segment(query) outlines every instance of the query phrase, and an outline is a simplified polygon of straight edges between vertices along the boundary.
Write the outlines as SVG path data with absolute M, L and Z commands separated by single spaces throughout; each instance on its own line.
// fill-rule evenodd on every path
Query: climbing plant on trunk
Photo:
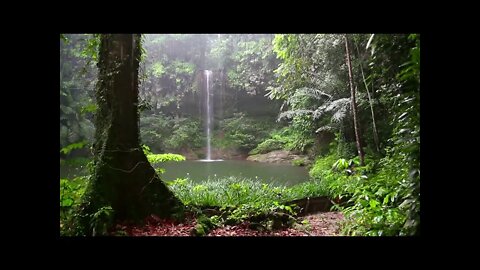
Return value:
M 138 69 L 141 52 L 140 35 L 134 34 L 105 34 L 100 36 L 99 59 L 97 64 L 99 71 L 96 93 L 96 97 L 98 108 L 95 121 L 96 128 L 95 141 L 93 146 L 94 156 L 94 171 L 84 196 L 75 216 L 75 224 L 78 235 L 92 235 L 104 233 L 113 220 L 139 220 L 150 214 L 155 214 L 163 217 L 170 216 L 175 213 L 182 213 L 183 205 L 166 186 L 160 179 L 148 161 L 140 146 L 139 140 L 138 87 Z

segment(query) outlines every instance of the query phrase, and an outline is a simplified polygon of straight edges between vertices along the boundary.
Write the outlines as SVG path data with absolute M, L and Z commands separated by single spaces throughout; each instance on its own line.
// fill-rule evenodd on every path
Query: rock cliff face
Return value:
M 247 158 L 247 160 L 251 161 L 271 163 L 280 163 L 291 164 L 295 161 L 305 165 L 309 163 L 308 157 L 304 155 L 297 155 L 290 151 L 281 150 L 277 150 L 264 154 L 262 154 L 252 155 Z

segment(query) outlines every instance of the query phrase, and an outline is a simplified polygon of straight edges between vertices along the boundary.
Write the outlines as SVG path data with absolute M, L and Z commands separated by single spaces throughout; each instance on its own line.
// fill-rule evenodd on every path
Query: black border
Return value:
M 420 32 L 422 45 L 421 60 L 421 164 L 423 175 L 421 182 L 421 237 L 372 238 L 358 237 L 308 237 L 224 238 L 213 239 L 209 238 L 174 238 L 170 237 L 148 238 L 107 238 L 85 239 L 71 238 L 59 239 L 58 212 L 51 209 L 58 209 L 58 163 L 57 159 L 58 151 L 58 95 L 59 84 L 58 77 L 59 33 L 91 32 L 66 29 L 30 36 L 20 49 L 35 66 L 35 71 L 27 76 L 22 75 L 20 82 L 25 84 L 26 97 L 21 94 L 18 98 L 26 98 L 30 101 L 27 108 L 20 108 L 24 113 L 18 125 L 28 125 L 27 131 L 21 133 L 17 140 L 27 145 L 21 146 L 27 151 L 17 150 L 27 155 L 31 152 L 36 164 L 25 166 L 23 162 L 19 169 L 19 181 L 24 183 L 23 187 L 32 191 L 33 197 L 29 198 L 23 207 L 28 208 L 28 219 L 35 220 L 32 234 L 55 241 L 60 246 L 76 246 L 83 243 L 87 246 L 107 244 L 111 247 L 138 247 L 146 244 L 154 246 L 177 247 L 194 247 L 201 251 L 206 244 L 209 248 L 222 250 L 224 245 L 234 246 L 246 244 L 252 250 L 258 248 L 260 253 L 266 245 L 273 250 L 302 246 L 327 246 L 333 250 L 344 247 L 363 249 L 362 245 L 373 246 L 405 246 L 414 249 L 419 247 L 418 242 L 435 237 L 435 225 L 432 219 L 436 207 L 432 199 L 435 187 L 439 184 L 432 173 L 436 169 L 429 159 L 437 147 L 431 139 L 436 136 L 431 128 L 441 121 L 435 121 L 437 111 L 431 109 L 431 104 L 435 102 L 435 89 L 441 89 L 439 82 L 435 82 L 435 67 L 439 68 L 440 60 L 436 58 L 435 43 L 432 32 L 422 31 L 415 27 L 406 31 L 390 31 L 383 29 L 384 25 L 380 24 L 379 28 L 365 30 L 355 22 L 347 26 L 348 31 L 337 29 L 326 31 L 320 26 L 317 30 L 316 24 L 307 25 L 310 21 L 306 20 L 306 24 L 286 26 L 281 23 L 275 26 L 270 24 L 250 25 L 246 29 L 240 30 L 230 24 L 223 24 L 218 27 L 208 27 L 204 30 L 203 26 L 197 24 L 193 30 L 189 27 L 188 31 L 170 26 L 166 32 L 157 29 L 167 29 L 151 25 L 142 29 L 123 28 L 119 31 L 101 29 L 93 32 L 194 33 L 272 33 L 277 32 L 286 33 L 304 33 L 327 32 L 333 33 L 374 32 L 390 33 L 399 32 Z M 24 161 L 26 156 L 19 155 Z M 25 68 L 26 63 L 20 64 Z M 375 25 L 380 22 L 374 21 Z

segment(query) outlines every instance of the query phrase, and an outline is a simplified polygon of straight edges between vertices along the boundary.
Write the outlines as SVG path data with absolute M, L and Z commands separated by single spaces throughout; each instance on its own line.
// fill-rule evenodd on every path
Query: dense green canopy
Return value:
M 141 36 L 141 54 L 138 71 L 138 99 L 134 105 L 138 108 L 140 143 L 155 153 L 178 153 L 193 159 L 205 158 L 206 135 L 205 82 L 204 70 L 212 70 L 210 83 L 213 102 L 213 128 L 212 145 L 218 157 L 227 159 L 284 150 L 307 157 L 312 164 L 309 168 L 311 177 L 330 198 L 345 198 L 349 202 L 340 207 L 348 218 L 343 227 L 345 235 L 414 235 L 420 232 L 420 34 L 147 34 Z M 60 151 L 63 162 L 80 157 L 93 158 L 95 129 L 94 117 L 99 111 L 94 89 L 99 76 L 96 67 L 102 35 L 63 34 L 60 40 Z M 62 185 L 66 188 L 69 182 L 64 180 Z

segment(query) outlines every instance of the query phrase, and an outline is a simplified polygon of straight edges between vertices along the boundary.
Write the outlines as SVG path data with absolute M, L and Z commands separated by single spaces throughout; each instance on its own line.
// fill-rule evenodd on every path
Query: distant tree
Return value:
M 368 51 L 364 51 L 363 56 L 360 52 L 357 42 L 355 42 L 355 46 L 357 51 L 357 55 L 359 59 L 359 66 L 361 71 L 362 79 L 363 84 L 364 84 L 368 99 L 371 113 L 372 122 L 372 126 L 373 130 L 372 131 L 374 140 L 375 148 L 378 154 L 379 152 L 380 154 L 380 146 L 376 121 L 375 119 L 375 115 L 373 103 L 374 103 L 372 96 L 370 93 L 367 80 L 365 76 L 364 69 L 363 67 L 364 63 L 363 59 L 366 59 L 366 57 Z M 374 36 L 374 34 L 372 34 L 369 39 L 369 42 L 367 42 L 367 50 L 370 43 L 371 41 Z
M 91 64 L 92 57 L 89 53 L 89 49 L 94 48 L 93 35 L 81 34 L 66 34 L 60 36 L 60 149 L 76 143 L 87 142 L 89 146 L 93 140 L 94 134 L 93 113 L 96 107 L 94 103 L 94 87 L 97 76 L 95 66 Z
M 284 100 L 284 111 L 280 113 L 279 119 L 288 119 L 292 122 L 289 127 L 299 135 L 299 145 L 303 147 L 308 145 L 308 142 L 315 138 L 316 149 L 321 148 L 321 144 L 328 144 L 327 140 L 321 141 L 323 136 L 332 137 L 333 133 L 345 133 L 350 130 L 350 116 L 348 82 L 348 77 L 346 71 L 346 65 L 344 61 L 345 49 L 342 40 L 342 36 L 334 34 L 289 34 L 285 35 L 276 35 L 274 41 L 274 50 L 282 62 L 275 72 L 278 76 L 277 84 L 269 88 L 268 96 L 273 99 L 279 99 Z
M 160 179 L 148 161 L 139 143 L 138 110 L 138 76 L 139 60 L 141 53 L 141 44 L 140 35 L 120 34 L 105 34 L 100 36 L 100 43 L 98 63 L 99 75 L 96 92 L 96 97 L 98 108 L 95 121 L 96 129 L 94 148 L 94 173 L 76 214 L 76 220 L 75 224 L 78 229 L 77 234 L 82 235 L 98 235 L 101 227 L 105 233 L 105 224 L 102 215 L 111 220 L 139 220 L 150 214 L 155 214 L 164 217 L 183 210 L 183 205 L 166 186 Z
M 346 33 L 344 36 L 346 52 L 346 62 L 348 67 L 349 81 L 350 88 L 351 92 L 351 105 L 354 123 L 354 126 L 358 155 L 360 159 L 360 165 L 363 166 L 364 164 L 364 152 L 362 147 L 361 136 L 361 130 L 359 124 L 359 120 L 357 115 L 356 92 L 353 83 L 352 67 L 349 48 L 348 39 Z

